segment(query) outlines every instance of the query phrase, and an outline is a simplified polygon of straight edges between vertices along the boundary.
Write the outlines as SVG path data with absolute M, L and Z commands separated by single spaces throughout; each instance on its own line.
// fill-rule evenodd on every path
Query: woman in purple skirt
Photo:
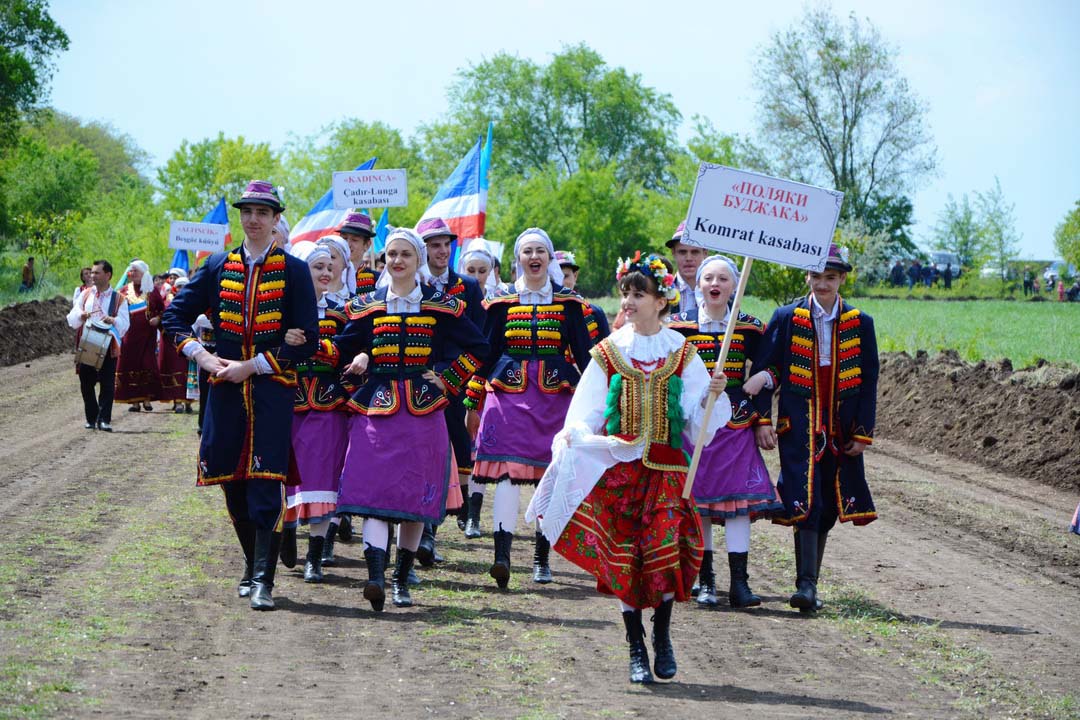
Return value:
M 295 529 L 298 524 L 309 524 L 309 543 L 303 579 L 310 584 L 322 582 L 323 548 L 331 520 L 336 515 L 340 475 L 348 446 L 347 417 L 343 408 L 349 397 L 342 384 L 331 342 L 347 321 L 341 307 L 328 297 L 334 276 L 331 251 L 326 245 L 304 242 L 293 248 L 293 254 L 308 262 L 318 302 L 319 328 L 319 346 L 313 357 L 296 365 L 298 380 L 291 434 L 292 458 L 290 473 L 299 484 L 287 485 L 286 534 L 293 533 L 293 555 L 295 559 Z M 289 337 L 297 330 L 290 330 L 285 340 L 291 344 L 302 344 L 304 337 Z
M 340 363 L 356 374 L 368 372 L 367 379 L 347 401 L 349 443 L 341 476 L 338 511 L 364 516 L 362 533 L 369 576 L 363 595 L 377 612 L 384 608 L 389 523 L 399 523 L 397 563 L 392 577 L 392 602 L 399 607 L 412 605 L 407 582 L 425 523 L 439 524 L 443 519 L 451 469 L 449 444 L 443 409 L 448 404 L 447 393 L 461 393 L 489 347 L 479 328 L 463 315 L 464 305 L 420 282 L 419 270 L 426 265 L 424 242 L 411 229 L 399 228 L 390 233 L 385 247 L 386 267 L 375 291 L 353 298 L 344 308 L 349 322 L 333 342 Z M 431 368 L 439 361 L 451 362 L 439 376 Z M 443 347 L 459 347 L 462 354 L 449 357 Z
M 491 348 L 469 389 L 465 404 L 470 410 L 467 424 L 476 435 L 476 459 L 472 478 L 478 484 L 495 484 L 493 511 L 494 562 L 489 572 L 502 590 L 507 588 L 510 576 L 510 550 L 519 512 L 520 484 L 537 485 L 551 460 L 551 446 L 554 435 L 561 430 L 572 393 L 588 360 L 592 344 L 583 318 L 584 298 L 561 287 L 562 269 L 554 262 L 555 252 L 551 240 L 541 228 L 528 228 L 517 238 L 514 248 L 517 272 L 514 286 L 495 294 L 484 303 L 487 314 L 486 331 Z M 534 582 L 551 582 L 549 562 L 550 542 L 539 532 L 535 532 Z M 492 389 L 485 398 L 480 396 L 486 383 Z M 577 366 L 566 359 L 569 346 Z M 475 411 L 483 403 L 482 416 Z
M 692 492 L 702 518 L 705 549 L 701 570 L 697 603 L 707 606 L 717 605 L 713 559 L 712 522 L 724 524 L 730 571 L 729 604 L 736 608 L 759 606 L 762 600 L 749 588 L 747 568 L 751 521 L 783 511 L 784 507 L 771 480 L 758 447 L 769 449 L 771 440 L 766 410 L 771 398 L 767 392 L 750 399 L 741 389 L 746 371 L 746 359 L 752 357 L 764 332 L 764 324 L 753 316 L 739 312 L 724 369 L 727 380 L 727 394 L 732 404 L 732 418 L 703 450 Z M 729 302 L 739 277 L 735 264 L 722 254 L 706 258 L 697 271 L 698 306 L 672 317 L 670 327 L 684 335 L 694 345 L 709 371 L 713 372 L 728 324 L 731 320 Z M 694 438 L 686 437 L 686 451 L 692 453 Z

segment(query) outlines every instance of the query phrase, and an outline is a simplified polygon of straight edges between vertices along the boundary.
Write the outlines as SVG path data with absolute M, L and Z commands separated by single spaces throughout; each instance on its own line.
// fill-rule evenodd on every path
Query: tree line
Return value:
M 68 35 L 48 16 L 47 0 L 9 0 L 0 18 L 0 232 L 8 249 L 38 255 L 51 270 L 70 276 L 91 257 L 108 256 L 119 264 L 136 255 L 161 268 L 173 254 L 165 246 L 170 219 L 199 220 L 223 195 L 232 199 L 252 177 L 269 178 L 283 187 L 288 219 L 297 221 L 327 189 L 332 171 L 350 169 L 374 155 L 382 166 L 408 169 L 410 205 L 391 209 L 390 224 L 413 224 L 440 184 L 491 121 L 495 122 L 486 236 L 509 242 L 526 226 L 542 224 L 558 246 L 575 251 L 583 267 L 579 287 L 590 295 L 609 292 L 615 259 L 642 247 L 660 249 L 685 214 L 699 162 L 708 161 L 833 187 L 845 192 L 840 233 L 859 259 L 914 255 L 911 195 L 936 169 L 936 151 L 926 123 L 927 108 L 896 68 L 897 51 L 868 20 L 838 18 L 827 8 L 808 9 L 785 30 L 775 34 L 754 59 L 760 123 L 754 139 L 723 131 L 703 116 L 689 117 L 689 139 L 678 139 L 685 120 L 670 95 L 646 85 L 639 74 L 611 65 L 585 43 L 561 48 L 544 64 L 504 51 L 460 69 L 447 92 L 447 110 L 409 135 L 388 124 L 346 117 L 277 148 L 239 136 L 184 139 L 162 167 L 150 168 L 146 153 L 129 137 L 106 124 L 84 121 L 47 107 L 53 57 L 67 49 Z M 756 273 L 751 291 L 780 301 L 799 291 L 799 273 L 765 264 Z M 964 207 L 951 202 L 935 242 L 959 243 L 953 212 Z M 240 237 L 238 218 L 231 216 L 234 237 Z

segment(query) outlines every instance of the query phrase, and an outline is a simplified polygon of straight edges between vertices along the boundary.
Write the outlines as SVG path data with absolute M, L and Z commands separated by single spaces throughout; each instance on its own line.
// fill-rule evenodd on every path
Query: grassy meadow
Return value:
M 880 352 L 905 351 L 913 356 L 919 349 L 932 354 L 945 349 L 954 349 L 967 361 L 1010 359 L 1016 368 L 1033 364 L 1040 358 L 1056 363 L 1066 363 L 1080 368 L 1080 303 L 1034 302 L 999 300 L 952 301 L 856 298 L 851 302 L 874 318 Z M 744 297 L 742 309 L 767 321 L 776 307 L 773 302 L 754 297 Z M 598 303 L 612 315 L 619 309 L 616 298 L 602 298 Z

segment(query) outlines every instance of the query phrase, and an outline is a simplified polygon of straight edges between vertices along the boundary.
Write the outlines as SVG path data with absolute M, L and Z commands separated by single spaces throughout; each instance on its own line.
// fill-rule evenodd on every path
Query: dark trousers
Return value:
M 796 524 L 797 528 L 820 532 L 828 532 L 833 528 L 838 518 L 838 505 L 835 481 L 836 481 L 839 457 L 834 455 L 830 451 L 826 451 L 822 457 L 815 465 L 812 492 L 811 509 L 806 519 Z
M 81 393 L 83 398 L 85 415 L 87 423 L 95 424 L 101 422 L 111 424 L 111 417 L 115 388 L 115 377 L 117 361 L 111 354 L 106 357 L 100 370 L 85 364 L 81 364 L 78 369 Z M 100 383 L 100 393 L 96 393 L 96 386 Z
M 266 529 L 281 532 L 279 525 L 284 517 L 285 503 L 284 484 L 279 481 L 260 479 L 253 480 L 236 480 L 220 484 L 225 494 L 227 509 L 234 523 L 240 521 L 251 521 L 257 529 Z

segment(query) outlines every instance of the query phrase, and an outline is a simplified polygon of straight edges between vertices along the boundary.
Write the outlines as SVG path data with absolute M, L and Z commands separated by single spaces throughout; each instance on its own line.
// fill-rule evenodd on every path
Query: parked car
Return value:
M 939 273 L 944 273 L 945 268 L 951 264 L 952 268 L 952 278 L 955 279 L 959 278 L 961 274 L 961 266 L 959 258 L 957 254 L 951 252 L 941 251 L 933 251 L 929 253 L 930 257 L 930 263 L 938 269 Z

